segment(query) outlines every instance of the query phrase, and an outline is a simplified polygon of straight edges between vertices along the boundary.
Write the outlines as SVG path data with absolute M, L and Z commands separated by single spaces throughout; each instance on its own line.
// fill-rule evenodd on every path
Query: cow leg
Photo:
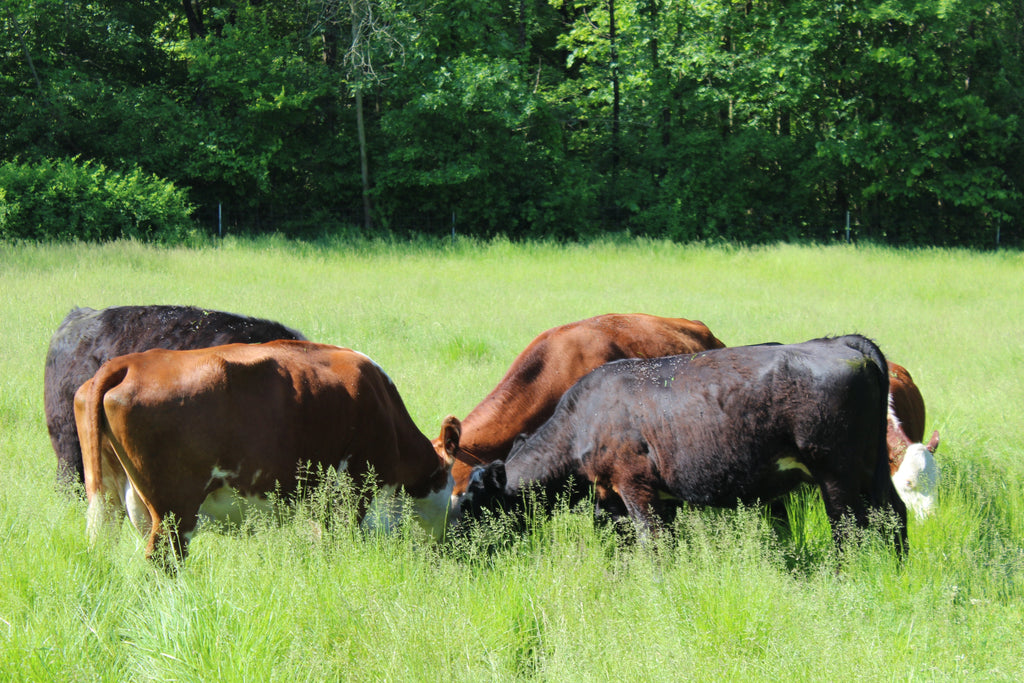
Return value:
M 188 545 L 194 533 L 200 504 L 196 503 L 193 512 L 169 511 L 162 513 L 157 512 L 152 506 L 148 506 L 153 523 L 150 531 L 145 553 L 147 559 L 153 560 L 169 569 L 173 566 L 173 557 L 183 562 L 188 555 Z
M 170 568 L 172 555 L 183 561 L 187 555 L 187 547 L 195 528 L 203 498 L 196 494 L 188 493 L 191 489 L 185 482 L 165 481 L 166 490 L 175 492 L 177 499 L 172 505 L 153 500 L 147 493 L 147 487 L 136 481 L 128 481 L 125 491 L 125 505 L 135 526 L 147 540 L 145 554 L 147 558 Z M 160 553 L 171 553 L 165 557 Z
M 867 516 L 866 509 L 856 495 L 852 495 L 843 484 L 840 477 L 821 477 L 818 482 L 826 512 L 830 522 L 835 547 L 837 551 L 841 550 L 844 536 L 843 519 L 851 515 L 857 527 L 862 528 L 867 528 Z
M 886 460 L 884 470 L 884 481 L 877 482 L 869 492 L 853 491 L 838 478 L 824 478 L 819 483 L 824 504 L 831 524 L 834 542 L 837 550 L 841 550 L 843 539 L 843 517 L 852 515 L 853 520 L 858 528 L 867 529 L 870 525 L 869 510 L 874 509 L 882 511 L 894 510 L 897 516 L 896 527 L 893 531 L 892 541 L 897 552 L 902 558 L 907 548 L 906 519 L 906 509 L 888 475 Z
M 892 541 L 899 557 L 904 557 L 909 548 L 907 532 L 907 509 L 889 473 L 888 463 L 886 459 L 885 466 L 877 468 L 872 488 L 871 505 L 880 510 L 891 510 L 897 515 L 896 527 L 893 531 Z

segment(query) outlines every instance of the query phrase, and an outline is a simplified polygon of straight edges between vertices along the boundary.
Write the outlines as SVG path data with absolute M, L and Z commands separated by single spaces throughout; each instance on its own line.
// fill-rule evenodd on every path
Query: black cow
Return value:
M 515 508 L 525 487 L 537 484 L 552 490 L 572 479 L 593 485 L 598 507 L 623 510 L 643 529 L 650 525 L 663 497 L 673 498 L 695 504 L 726 507 L 769 501 L 808 481 L 819 486 L 837 542 L 841 516 L 851 512 L 858 527 L 867 527 L 870 510 L 894 510 L 900 522 L 893 538 L 900 553 L 906 548 L 906 509 L 890 479 L 886 438 L 888 382 L 885 357 L 874 343 L 859 335 L 808 341 L 802 344 L 735 347 L 654 359 L 629 359 L 610 362 L 585 376 L 564 395 L 552 417 L 533 434 L 515 445 L 506 462 L 499 461 L 476 468 L 466 494 L 456 504 L 455 514 L 470 515 L 494 504 Z
M 74 395 L 78 388 L 95 374 L 99 367 L 111 358 L 153 348 L 176 349 L 197 349 L 237 342 L 257 343 L 280 339 L 306 339 L 301 333 L 276 322 L 223 312 L 183 306 L 150 305 L 114 307 L 98 310 L 83 307 L 71 309 L 50 340 L 44 375 L 44 402 L 47 425 L 58 463 L 58 480 L 64 483 L 84 482 L 82 456 L 74 415 Z

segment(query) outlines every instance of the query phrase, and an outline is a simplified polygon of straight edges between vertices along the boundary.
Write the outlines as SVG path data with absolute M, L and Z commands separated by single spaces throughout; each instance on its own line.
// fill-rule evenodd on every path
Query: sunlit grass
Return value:
M 407 244 L 391 241 L 297 243 L 271 238 L 235 240 L 188 249 L 141 245 L 0 245 L 0 678 L 7 680 L 786 680 L 908 679 L 1011 680 L 1024 668 L 1024 495 L 1022 389 L 1024 260 L 1019 253 L 834 246 L 711 247 L 622 240 L 576 245 L 471 241 Z M 375 358 L 393 378 L 421 430 L 432 438 L 446 413 L 463 416 L 494 386 L 518 352 L 545 328 L 604 312 L 644 312 L 701 319 L 727 344 L 798 341 L 826 334 L 864 332 L 910 370 L 927 400 L 929 430 L 940 429 L 943 481 L 936 515 L 910 524 L 911 553 L 901 567 L 882 543 L 854 544 L 837 559 L 817 493 L 796 492 L 787 511 L 772 520 L 762 509 L 685 511 L 663 535 L 645 543 L 593 520 L 587 507 L 531 516 L 525 528 L 497 516 L 438 546 L 410 526 L 394 536 L 365 536 L 353 523 L 343 488 L 314 489 L 286 514 L 252 518 L 240 529 L 206 529 L 196 536 L 189 559 L 171 575 L 144 560 L 141 541 L 127 524 L 111 542 L 88 548 L 83 503 L 53 490 L 55 462 L 42 417 L 42 370 L 48 338 L 72 305 L 192 304 L 278 319 L 317 340 L 358 348 Z

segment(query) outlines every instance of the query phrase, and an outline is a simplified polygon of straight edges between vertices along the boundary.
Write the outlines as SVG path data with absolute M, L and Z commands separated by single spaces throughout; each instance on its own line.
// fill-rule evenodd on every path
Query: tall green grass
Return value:
M 571 245 L 460 241 L 452 243 L 295 243 L 273 238 L 180 249 L 125 242 L 108 245 L 0 245 L 0 680 L 617 680 L 890 680 L 1016 680 L 1024 669 L 1024 467 L 1017 453 L 1023 441 L 1024 259 L 1019 253 L 779 245 L 753 248 L 691 246 L 640 240 Z M 879 543 L 852 549 L 836 563 L 816 495 L 796 495 L 790 532 L 779 532 L 760 510 L 686 512 L 674 530 L 645 545 L 630 544 L 580 510 L 533 516 L 526 534 L 511 534 L 500 517 L 438 546 L 410 526 L 391 536 L 364 536 L 341 507 L 315 491 L 287 516 L 251 519 L 243 529 L 201 531 L 178 575 L 168 575 L 144 561 L 140 540 L 127 525 L 117 538 L 90 550 L 84 534 L 84 504 L 54 490 L 55 461 L 42 418 L 42 372 L 48 338 L 72 305 L 186 303 L 278 319 L 320 341 L 351 346 L 372 355 L 393 377 L 420 428 L 432 438 L 446 413 L 463 416 L 494 386 L 518 352 L 545 328 L 604 312 L 642 312 L 701 319 L 729 345 L 860 332 L 875 338 L 890 358 L 908 367 L 926 398 L 929 430 L 940 430 L 943 480 L 937 514 L 910 526 L 911 555 L 901 567 Z

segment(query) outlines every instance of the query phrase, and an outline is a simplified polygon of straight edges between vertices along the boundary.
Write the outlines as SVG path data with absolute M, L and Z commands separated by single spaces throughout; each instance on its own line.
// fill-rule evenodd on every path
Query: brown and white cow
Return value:
M 524 488 L 536 485 L 557 491 L 570 482 L 593 485 L 598 507 L 625 511 L 641 529 L 649 528 L 667 497 L 699 505 L 727 507 L 770 501 L 804 482 L 818 485 L 837 543 L 842 541 L 841 517 L 851 513 L 857 526 L 868 527 L 871 510 L 893 510 L 899 520 L 891 539 L 899 552 L 906 551 L 906 510 L 889 475 L 886 441 L 887 380 L 885 358 L 876 345 L 862 336 L 853 335 L 789 345 L 764 345 L 711 350 L 692 355 L 611 361 L 585 376 L 564 395 L 551 418 L 527 438 L 517 443 L 508 458 L 475 468 L 466 492 L 456 500 L 455 515 L 471 515 L 497 505 L 513 509 L 522 504 Z
M 301 333 L 274 321 L 189 306 L 147 305 L 111 307 L 99 310 L 84 307 L 71 309 L 52 336 L 45 361 L 44 384 L 44 406 L 47 425 L 57 460 L 59 481 L 63 483 L 82 483 L 84 479 L 81 450 L 74 418 L 74 395 L 78 388 L 95 373 L 103 363 L 114 357 L 155 348 L 174 349 L 195 349 L 234 343 L 258 343 L 281 339 L 306 339 Z
M 454 416 L 448 416 L 443 423 L 440 436 L 432 442 L 438 453 L 456 459 L 451 473 L 455 482 L 453 496 L 464 492 L 472 467 L 506 457 L 517 436 L 534 431 L 550 417 L 563 394 L 580 378 L 608 361 L 626 358 L 649 358 L 697 352 L 725 346 L 703 323 L 680 318 L 667 318 L 644 314 L 606 314 L 552 328 L 540 334 L 520 353 L 496 387 L 461 422 Z
M 890 472 L 897 490 L 909 509 L 919 518 L 927 517 L 934 510 L 940 474 L 934 455 L 939 443 L 939 433 L 935 430 L 927 444 L 923 443 L 925 423 L 925 407 L 922 395 L 907 369 L 890 361 L 888 365 L 889 389 L 889 401 L 887 427 L 887 442 Z
M 348 349 L 302 341 L 280 341 L 257 345 L 236 344 L 188 351 L 153 350 L 111 359 L 75 395 L 75 412 L 84 459 L 89 533 L 94 540 L 114 507 L 119 516 L 125 509 L 134 525 L 148 538 L 147 557 L 151 557 L 161 537 L 166 535 L 183 558 L 200 511 L 210 505 L 210 514 L 218 518 L 217 504 L 233 500 L 259 498 L 279 485 L 285 494 L 294 488 L 298 467 L 306 463 L 345 470 L 359 483 L 371 471 L 382 496 L 404 488 L 424 526 L 438 536 L 445 525 L 452 483 L 449 458 L 439 456 L 411 419 L 395 385 L 384 371 L 365 355 Z M 177 534 L 170 533 L 164 522 L 172 512 L 178 521 Z M 374 503 L 362 500 L 360 518 Z

